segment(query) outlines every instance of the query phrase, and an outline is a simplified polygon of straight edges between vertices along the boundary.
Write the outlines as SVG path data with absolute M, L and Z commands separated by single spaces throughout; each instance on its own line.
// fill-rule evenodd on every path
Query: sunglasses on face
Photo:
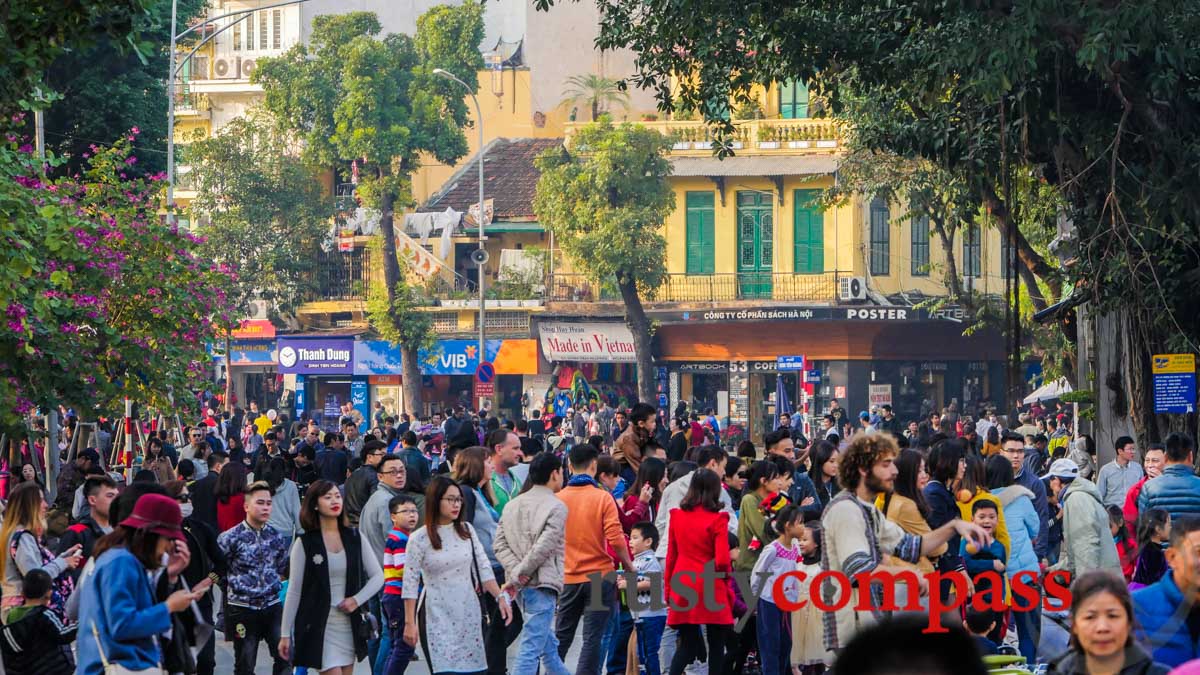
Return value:
M 190 503 L 190 494 L 185 493 L 180 495 L 175 500 L 180 503 Z

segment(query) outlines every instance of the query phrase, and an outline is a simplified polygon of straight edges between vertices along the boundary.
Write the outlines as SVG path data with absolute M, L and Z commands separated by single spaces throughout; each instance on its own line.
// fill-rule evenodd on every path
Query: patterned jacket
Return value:
M 218 536 L 218 545 L 227 560 L 228 600 L 230 604 L 258 610 L 278 603 L 282 577 L 288 568 L 288 545 L 285 537 L 269 524 L 256 532 L 244 521 Z

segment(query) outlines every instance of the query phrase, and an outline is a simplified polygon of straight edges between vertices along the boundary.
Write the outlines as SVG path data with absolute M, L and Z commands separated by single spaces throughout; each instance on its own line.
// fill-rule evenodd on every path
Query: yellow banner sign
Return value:
M 1152 374 L 1161 374 L 1190 373 L 1195 373 L 1195 354 L 1157 354 L 1152 356 Z

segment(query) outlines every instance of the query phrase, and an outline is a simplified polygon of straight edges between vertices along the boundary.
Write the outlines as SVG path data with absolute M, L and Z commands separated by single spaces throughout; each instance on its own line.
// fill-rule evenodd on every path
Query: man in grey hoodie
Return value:
M 1057 492 L 1056 480 L 1063 487 L 1061 501 L 1063 513 L 1063 546 L 1059 562 L 1049 569 L 1053 571 L 1064 570 L 1070 573 L 1072 579 L 1092 570 L 1105 570 L 1120 576 L 1122 572 L 1119 556 L 1109 526 L 1109 518 L 1097 487 L 1093 482 L 1080 476 L 1078 465 L 1070 459 L 1058 459 L 1051 466 L 1047 476 Z

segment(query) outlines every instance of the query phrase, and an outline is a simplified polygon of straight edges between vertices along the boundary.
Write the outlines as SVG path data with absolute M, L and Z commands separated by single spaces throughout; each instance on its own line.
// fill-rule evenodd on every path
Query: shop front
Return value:
M 316 420 L 323 429 L 334 432 L 338 427 L 342 404 L 352 400 L 360 413 L 367 413 L 365 406 L 365 376 L 356 387 L 353 365 L 354 339 L 349 337 L 288 337 L 278 339 L 278 360 L 280 373 L 295 378 L 295 412 L 297 416 L 307 413 L 309 419 Z
M 419 367 L 422 378 L 422 409 L 419 415 L 427 415 L 458 405 L 474 409 L 474 374 L 480 362 L 477 340 L 439 340 L 432 349 L 418 351 Z M 488 403 L 511 417 L 521 413 L 523 378 L 538 373 L 537 342 L 531 339 L 494 339 L 485 341 L 486 357 L 495 367 L 495 398 Z M 393 416 L 408 409 L 403 399 L 402 376 L 402 359 L 399 347 L 381 339 L 355 342 L 354 374 L 368 378 L 370 408 L 378 400 Z
M 542 353 L 550 368 L 550 379 L 545 388 L 533 391 L 534 407 L 560 415 L 568 408 L 606 402 L 614 408 L 631 406 L 638 398 L 635 374 L 636 356 L 632 333 L 624 322 L 573 322 L 549 321 L 540 323 L 537 328 Z M 668 398 L 666 382 L 664 377 L 661 386 L 660 406 L 666 407 Z
M 812 425 L 831 408 L 834 398 L 850 417 L 874 404 L 890 403 L 903 420 L 919 418 L 923 412 L 957 402 L 959 409 L 969 414 L 1003 398 L 1004 343 L 997 330 L 985 329 L 963 336 L 963 324 L 913 308 L 822 307 L 688 312 L 651 312 L 651 316 L 660 323 L 656 333 L 660 362 L 668 368 L 673 407 L 680 400 L 694 410 L 716 409 L 719 417 L 734 425 L 743 425 L 756 444 L 773 425 L 779 391 L 789 397 L 790 408 L 803 411 Z M 804 355 L 803 368 L 794 370 L 787 355 Z

